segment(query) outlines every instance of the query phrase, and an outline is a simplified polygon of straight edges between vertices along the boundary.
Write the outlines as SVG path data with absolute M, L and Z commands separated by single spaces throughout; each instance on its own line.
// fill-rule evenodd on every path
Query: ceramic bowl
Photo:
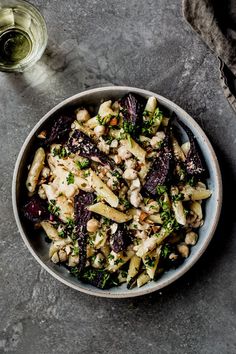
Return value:
M 14 213 L 17 225 L 24 242 L 33 256 L 48 273 L 66 285 L 72 288 L 91 295 L 114 298 L 120 298 L 133 297 L 147 294 L 160 289 L 172 283 L 179 278 L 192 267 L 205 251 L 214 234 L 219 219 L 222 201 L 222 188 L 221 175 L 216 155 L 208 139 L 205 134 L 193 118 L 192 118 L 182 109 L 174 103 L 167 99 L 155 93 L 141 89 L 129 87 L 121 87 L 113 86 L 93 89 L 75 95 L 63 101 L 48 112 L 34 127 L 26 139 L 20 151 L 16 164 L 14 172 L 12 188 L 12 196 Z M 156 282 L 153 281 L 140 288 L 135 288 L 131 290 L 126 289 L 126 284 L 106 290 L 101 290 L 87 284 L 81 282 L 69 274 L 68 270 L 65 267 L 56 265 L 49 260 L 48 253 L 49 244 L 45 242 L 45 238 L 40 230 L 35 231 L 32 227 L 22 216 L 20 211 L 26 196 L 25 182 L 27 173 L 27 166 L 31 160 L 37 145 L 36 135 L 45 128 L 53 120 L 60 110 L 73 107 L 86 106 L 96 109 L 102 100 L 115 100 L 121 97 L 128 92 L 136 93 L 145 97 L 155 96 L 161 105 L 177 115 L 191 130 L 197 139 L 207 166 L 209 171 L 209 177 L 207 181 L 208 186 L 213 192 L 212 196 L 205 202 L 205 220 L 204 224 L 199 231 L 199 241 L 191 250 L 190 256 L 177 269 L 168 271 Z

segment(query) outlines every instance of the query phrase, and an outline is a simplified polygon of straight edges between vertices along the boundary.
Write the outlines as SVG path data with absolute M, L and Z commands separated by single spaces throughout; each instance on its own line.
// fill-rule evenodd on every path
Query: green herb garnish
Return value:
M 82 161 L 77 161 L 75 162 L 77 166 L 80 170 L 84 169 L 88 167 L 90 163 L 89 159 L 85 159 L 87 158 L 83 159 Z
M 52 198 L 49 202 L 48 209 L 48 211 L 52 214 L 56 216 L 59 216 L 60 212 L 60 207 L 56 205 L 56 201 L 53 199 Z
M 60 158 L 64 158 L 68 156 L 69 154 L 69 153 L 66 149 L 65 147 L 62 147 L 58 148 L 54 148 L 52 151 L 54 157 L 57 156 Z
M 69 172 L 68 177 L 66 179 L 68 185 L 75 183 L 74 182 L 74 174 L 71 172 Z
M 152 268 L 153 266 L 154 268 L 155 262 L 155 258 L 153 257 L 152 259 L 150 256 L 146 256 L 145 259 L 145 264 L 149 266 L 148 267 Z

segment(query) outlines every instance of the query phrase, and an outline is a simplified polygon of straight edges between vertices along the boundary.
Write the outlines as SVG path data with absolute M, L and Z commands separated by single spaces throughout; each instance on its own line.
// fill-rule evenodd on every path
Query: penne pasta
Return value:
M 177 160 L 181 161 L 185 161 L 186 158 L 184 153 L 179 144 L 178 143 L 177 139 L 173 137 L 172 138 L 172 146 L 174 155 Z
M 150 278 L 150 279 L 154 279 L 155 273 L 160 259 L 161 251 L 161 247 L 160 245 L 157 249 L 149 254 L 142 258 L 144 264 L 146 268 L 146 271 Z
M 59 240 L 61 240 L 61 238 L 60 238 L 57 230 L 50 222 L 46 221 L 42 221 L 41 224 L 42 227 L 46 234 L 47 234 L 48 238 L 54 241 Z
M 93 170 L 90 169 L 89 171 L 90 173 L 88 177 L 87 178 L 88 181 L 90 181 L 91 185 L 94 189 L 96 191 L 97 195 L 101 197 L 109 204 L 113 207 L 116 208 L 119 204 L 119 199 L 110 189 L 96 174 Z
M 129 140 L 122 140 L 122 145 L 125 146 L 126 149 L 140 161 L 143 162 L 145 161 L 146 151 L 144 150 L 130 137 Z
M 149 117 L 153 115 L 157 106 L 157 101 L 156 97 L 152 96 L 153 97 L 149 97 L 145 107 L 145 111 L 149 112 Z
M 144 273 L 141 273 L 137 279 L 137 286 L 140 287 L 144 285 L 150 281 L 151 279 L 149 275 L 148 275 L 146 271 L 142 272 Z
M 109 262 L 107 269 L 112 272 L 114 272 L 116 271 L 122 266 L 129 261 L 134 254 L 134 252 L 130 250 L 124 252 L 115 253 L 113 250 L 108 257 L 108 264 Z
M 132 215 L 126 214 L 123 213 L 103 203 L 99 202 L 88 207 L 88 211 L 89 210 L 100 215 L 105 217 L 118 223 L 123 223 L 128 221 L 132 219 Z
M 136 255 L 135 255 L 131 258 L 128 271 L 127 280 L 127 284 L 129 285 L 130 283 L 137 274 L 138 274 L 141 262 L 141 258 Z
M 44 166 L 45 156 L 46 156 L 45 153 L 44 149 L 41 147 L 37 149 L 32 163 L 30 168 L 26 182 L 26 187 L 30 193 L 33 193 L 35 191 L 39 178 L 41 172 Z
M 178 188 L 172 186 L 171 188 L 172 204 L 172 208 L 174 212 L 175 217 L 177 222 L 182 225 L 186 225 L 186 216 L 184 210 L 183 204 L 181 200 L 174 199 L 176 198 L 180 195 L 179 192 Z

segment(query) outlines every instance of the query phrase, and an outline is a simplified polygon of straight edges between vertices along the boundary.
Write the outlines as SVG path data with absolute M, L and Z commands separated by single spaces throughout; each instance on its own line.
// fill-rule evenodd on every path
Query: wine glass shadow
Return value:
M 163 289 L 152 294 L 143 296 L 132 300 L 133 305 L 138 307 L 147 305 L 147 303 L 165 303 L 177 297 L 188 296 L 188 292 L 193 292 L 194 287 L 200 288 L 202 285 L 207 284 L 208 280 L 215 272 L 219 270 L 219 264 L 223 258 L 228 258 L 227 254 L 234 236 L 232 231 L 236 220 L 235 210 L 232 207 L 235 201 L 235 196 L 233 192 L 235 188 L 236 179 L 232 171 L 229 158 L 225 154 L 219 147 L 215 148 L 215 149 L 219 162 L 222 174 L 223 192 L 223 201 L 221 214 L 218 226 L 214 236 L 206 251 L 194 266 L 183 276 L 174 283 Z
M 59 86 L 60 84 L 63 89 L 63 80 L 65 79 L 62 75 L 68 65 L 67 60 L 67 52 L 55 44 L 49 42 L 47 47 L 41 59 L 31 67 L 27 70 L 21 73 L 17 73 L 7 74 L 9 80 L 12 84 L 12 89 L 18 93 L 21 98 L 25 101 L 30 103 L 33 97 L 38 97 L 38 95 L 46 95 L 50 100 L 50 96 L 55 97 L 55 93 L 53 90 L 53 86 Z
M 42 58 L 32 67 L 22 73 L 14 74 L 9 74 L 9 80 L 12 84 L 13 88 L 25 102 L 31 104 L 32 98 L 40 96 L 46 97 L 46 100 L 51 106 L 67 97 L 84 90 L 101 86 L 114 85 L 103 77 L 95 53 L 91 52 L 90 49 L 77 43 L 75 39 L 68 39 L 59 45 L 50 40 Z

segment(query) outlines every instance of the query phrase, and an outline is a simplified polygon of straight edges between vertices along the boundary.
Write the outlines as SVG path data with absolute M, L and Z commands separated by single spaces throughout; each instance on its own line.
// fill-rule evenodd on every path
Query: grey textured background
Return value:
M 232 203 L 235 198 L 236 154 L 236 117 L 222 94 L 218 77 L 218 61 L 182 19 L 180 0 L 131 0 L 127 1 L 97 0 L 39 0 L 34 2 L 46 18 L 50 40 L 47 51 L 42 60 L 28 72 L 22 75 L 0 73 L 0 135 L 1 143 L 0 166 L 1 170 L 0 187 L 0 219 L 1 227 L 0 250 L 0 352 L 25 354 L 72 353 L 138 353 L 194 353 L 225 354 L 236 352 L 236 246 L 235 209 Z M 11 180 L 16 157 L 25 138 L 39 118 L 61 100 L 85 89 L 109 84 L 130 85 L 152 90 L 165 96 L 183 107 L 200 123 L 212 142 L 219 157 L 223 175 L 224 189 L 224 201 L 222 217 L 218 230 L 207 252 L 192 270 L 173 285 L 149 296 L 130 300 L 109 300 L 91 297 L 77 292 L 62 285 L 41 269 L 25 247 L 16 228 L 11 205 Z

